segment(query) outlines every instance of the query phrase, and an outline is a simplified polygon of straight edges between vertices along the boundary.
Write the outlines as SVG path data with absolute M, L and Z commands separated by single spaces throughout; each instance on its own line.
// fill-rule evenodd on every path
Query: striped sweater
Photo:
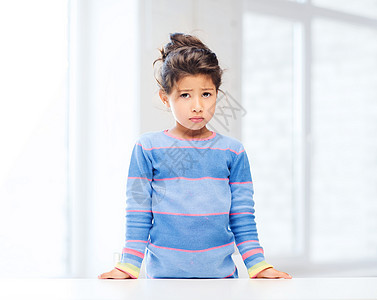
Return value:
M 238 140 L 215 132 L 208 138 L 187 140 L 172 136 L 167 130 L 152 132 L 148 132 L 140 136 L 133 149 L 127 181 L 126 222 L 126 240 L 121 259 L 116 268 L 138 279 L 142 262 L 145 257 L 146 278 L 238 278 L 238 271 L 231 256 L 237 246 L 251 278 L 255 277 L 261 271 L 272 266 L 265 262 L 263 250 L 259 243 L 254 214 L 253 187 L 247 155 L 243 146 Z

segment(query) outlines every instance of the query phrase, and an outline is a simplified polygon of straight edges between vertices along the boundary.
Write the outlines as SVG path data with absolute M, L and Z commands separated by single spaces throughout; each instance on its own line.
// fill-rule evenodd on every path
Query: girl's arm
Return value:
M 253 196 L 254 192 L 249 163 L 247 155 L 243 147 L 234 159 L 231 165 L 230 170 L 229 182 L 232 196 L 232 202 L 230 212 L 230 227 L 235 237 L 235 241 L 244 262 L 247 268 L 248 272 L 250 278 L 280 278 L 280 277 L 289 278 L 288 274 L 276 270 L 269 264 L 265 261 L 264 252 L 259 242 L 254 212 L 254 203 Z
M 148 240 L 150 228 L 152 227 L 152 221 L 153 217 L 151 204 L 152 200 L 152 190 L 151 183 L 153 175 L 153 167 L 150 159 L 139 140 L 134 146 L 130 162 L 127 184 L 127 189 L 126 194 L 127 198 L 126 203 L 126 241 L 122 253 L 121 261 L 115 265 L 115 269 L 129 275 L 129 277 L 136 279 L 139 275 L 141 266 Z M 117 273 L 113 269 L 112 273 Z M 117 275 L 123 275 L 119 273 Z

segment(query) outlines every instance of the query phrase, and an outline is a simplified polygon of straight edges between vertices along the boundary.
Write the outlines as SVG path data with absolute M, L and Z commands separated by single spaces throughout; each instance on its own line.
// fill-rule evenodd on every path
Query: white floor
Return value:
M 297 299 L 301 300 L 312 299 L 377 299 L 377 277 L 363 278 L 296 278 L 289 280 L 277 279 L 156 279 L 112 280 L 86 279 L 0 279 L 0 299 L 50 299 L 78 300 L 89 299 L 95 300 L 100 299 L 149 299 L 159 300 L 178 299 L 186 300 L 199 299 L 235 300 L 240 299 Z

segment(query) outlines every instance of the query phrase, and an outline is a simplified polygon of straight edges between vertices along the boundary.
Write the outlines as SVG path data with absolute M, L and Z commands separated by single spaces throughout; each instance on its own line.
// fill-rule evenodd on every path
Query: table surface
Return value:
M 154 299 L 158 300 L 179 299 L 215 299 L 219 300 L 224 299 L 230 300 L 243 299 L 298 299 L 302 300 L 309 299 L 377 299 L 377 277 L 359 277 L 357 278 L 294 278 L 290 280 L 283 279 L 162 279 L 105 280 L 93 279 L 0 279 L 0 299 L 62 299 L 66 300 L 97 299 Z

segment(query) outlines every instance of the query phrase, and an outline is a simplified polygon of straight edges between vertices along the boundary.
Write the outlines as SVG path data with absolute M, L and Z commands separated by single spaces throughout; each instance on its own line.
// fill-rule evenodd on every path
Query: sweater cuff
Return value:
M 262 271 L 268 268 L 273 268 L 273 266 L 264 261 L 261 261 L 248 269 L 249 278 L 256 278 L 257 275 Z
M 141 269 L 129 263 L 124 263 L 118 262 L 115 267 L 117 269 L 125 273 L 126 273 L 132 277 L 130 278 L 137 279 L 139 276 L 140 270 Z

